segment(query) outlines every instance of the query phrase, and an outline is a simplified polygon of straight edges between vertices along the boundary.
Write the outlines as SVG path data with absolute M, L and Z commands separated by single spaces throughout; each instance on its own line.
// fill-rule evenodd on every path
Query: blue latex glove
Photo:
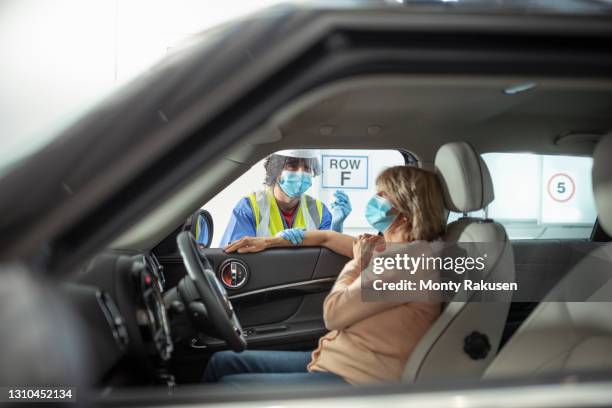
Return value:
M 343 224 L 345 220 L 352 210 L 352 207 L 349 198 L 347 194 L 340 190 L 336 190 L 334 194 L 334 200 L 331 204 L 331 210 L 332 218 L 331 229 L 337 232 L 343 232 Z
M 298 228 L 294 228 L 292 229 L 288 229 L 281 231 L 276 236 L 280 236 L 294 245 L 298 245 L 303 242 L 305 231 L 306 230 Z

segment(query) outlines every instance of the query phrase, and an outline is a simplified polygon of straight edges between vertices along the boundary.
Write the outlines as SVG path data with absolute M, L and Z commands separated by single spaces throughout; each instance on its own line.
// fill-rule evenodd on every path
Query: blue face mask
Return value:
M 292 171 L 284 170 L 281 174 L 278 183 L 281 189 L 290 197 L 299 197 L 304 193 L 311 187 L 312 183 L 312 176 L 310 173 L 299 171 Z
M 384 233 L 394 221 L 397 217 L 399 213 L 388 214 L 393 208 L 390 202 L 385 198 L 375 194 L 367 203 L 365 212 L 365 216 L 369 224 L 378 231 Z

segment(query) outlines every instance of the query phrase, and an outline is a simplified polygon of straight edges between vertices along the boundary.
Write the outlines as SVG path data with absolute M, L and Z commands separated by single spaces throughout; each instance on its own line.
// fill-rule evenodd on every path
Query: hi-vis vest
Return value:
M 283 222 L 281 213 L 274 197 L 270 189 L 267 189 L 252 193 L 247 196 L 251 205 L 255 219 L 257 236 L 276 236 L 277 233 L 285 229 Z M 318 230 L 321 223 L 323 210 L 322 202 L 307 195 L 303 194 L 300 198 L 300 202 L 297 209 L 293 223 L 289 228 L 304 228 L 307 230 Z

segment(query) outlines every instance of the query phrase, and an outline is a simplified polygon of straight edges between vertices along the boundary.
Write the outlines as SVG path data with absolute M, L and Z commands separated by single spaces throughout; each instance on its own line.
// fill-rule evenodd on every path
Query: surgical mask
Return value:
M 310 173 L 301 171 L 292 171 L 284 170 L 281 174 L 278 183 L 281 189 L 290 197 L 299 197 L 304 193 L 311 187 L 312 183 L 312 176 Z
M 399 213 L 389 214 L 393 207 L 389 201 L 383 197 L 375 194 L 367 203 L 365 212 L 365 216 L 369 224 L 378 231 L 384 233 L 394 221 L 397 217 Z

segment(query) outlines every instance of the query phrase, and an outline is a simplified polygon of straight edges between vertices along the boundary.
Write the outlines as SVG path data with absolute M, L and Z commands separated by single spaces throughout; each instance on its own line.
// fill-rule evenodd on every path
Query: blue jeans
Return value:
M 223 351 L 213 354 L 205 370 L 204 377 L 204 382 L 220 382 L 237 386 L 266 383 L 271 383 L 287 385 L 320 384 L 347 384 L 343 378 L 332 373 L 326 372 L 307 372 L 307 366 L 311 360 L 311 352 L 291 351 L 245 351 L 241 353 L 237 353 L 230 351 Z

